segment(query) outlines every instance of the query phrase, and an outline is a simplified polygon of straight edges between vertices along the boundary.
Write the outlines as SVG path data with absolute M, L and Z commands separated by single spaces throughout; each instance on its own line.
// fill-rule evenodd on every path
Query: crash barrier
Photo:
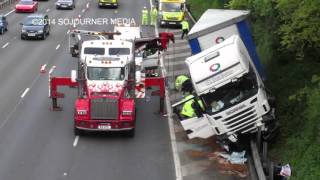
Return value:
M 3 9 L 4 7 L 8 7 L 7 6 L 17 2 L 17 0 L 0 0 L 0 9 Z

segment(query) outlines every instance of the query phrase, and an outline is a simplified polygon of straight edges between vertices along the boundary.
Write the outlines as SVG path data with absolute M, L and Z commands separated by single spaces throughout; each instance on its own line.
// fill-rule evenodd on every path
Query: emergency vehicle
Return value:
M 51 70 L 49 73 L 49 95 L 52 99 L 52 106 L 53 110 L 61 110 L 57 103 L 57 98 L 62 98 L 64 94 L 57 92 L 57 86 L 70 86 L 78 88 L 78 97 L 75 102 L 74 121 L 74 131 L 75 135 L 79 135 L 84 131 L 125 131 L 130 137 L 134 136 L 136 116 L 136 107 L 135 102 L 136 98 L 141 98 L 145 97 L 145 91 L 147 87 L 158 86 L 160 91 L 153 93 L 160 96 L 160 111 L 163 111 L 164 91 L 164 78 L 160 76 L 154 77 L 147 77 L 140 67 L 143 60 L 141 53 L 146 50 L 147 45 L 156 42 L 160 42 L 159 38 L 155 36 L 143 39 L 140 35 L 139 27 L 126 27 L 124 28 L 115 28 L 116 32 L 109 33 L 79 30 L 73 30 L 70 34 L 70 38 L 77 39 L 77 43 L 71 48 L 71 55 L 76 56 L 79 52 L 78 70 L 71 70 L 71 77 L 53 77 Z M 84 40 L 78 37 L 82 35 L 91 37 L 91 40 Z M 125 33 L 128 28 L 137 33 L 134 35 Z M 160 56 L 162 50 L 161 46 L 153 46 L 153 48 L 158 48 Z
M 159 23 L 158 23 L 161 27 L 164 26 L 180 26 L 180 24 L 183 20 L 185 16 L 186 9 L 186 5 L 185 0 L 159 0 Z
M 98 0 L 98 4 L 99 8 L 105 7 L 109 7 L 118 8 L 119 4 L 118 5 L 118 0 Z

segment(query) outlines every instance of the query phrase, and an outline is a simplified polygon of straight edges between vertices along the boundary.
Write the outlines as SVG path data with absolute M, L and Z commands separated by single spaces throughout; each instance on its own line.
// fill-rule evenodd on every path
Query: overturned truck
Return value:
M 189 41 L 194 55 L 186 59 L 186 62 L 194 90 L 193 97 L 176 103 L 173 106 L 176 110 L 188 101 L 194 101 L 193 106 L 196 112 L 197 117 L 186 119 L 181 119 L 181 123 L 189 138 L 207 138 L 214 135 L 219 137 L 219 139 L 230 142 L 238 142 L 239 136 L 250 134 L 257 132 L 261 133 L 265 140 L 271 139 L 277 131 L 278 127 L 275 115 L 275 99 L 266 88 L 263 82 L 265 76 L 254 47 L 249 33 L 243 22 L 249 12 L 243 11 L 212 10 L 207 12 L 199 19 L 200 25 L 193 27 L 199 30 L 191 30 L 189 37 Z M 206 22 L 206 26 L 200 23 L 209 17 L 218 14 L 216 22 L 210 27 Z M 202 103 L 200 108 L 199 99 Z M 208 41 L 209 36 L 212 41 Z M 178 115 L 180 111 L 175 111 Z

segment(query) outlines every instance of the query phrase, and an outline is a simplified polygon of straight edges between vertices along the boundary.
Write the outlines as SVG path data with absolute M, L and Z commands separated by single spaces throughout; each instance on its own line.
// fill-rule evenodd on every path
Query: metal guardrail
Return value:
M 18 0 L 0 0 L 0 9 L 4 9 L 3 8 L 16 2 Z

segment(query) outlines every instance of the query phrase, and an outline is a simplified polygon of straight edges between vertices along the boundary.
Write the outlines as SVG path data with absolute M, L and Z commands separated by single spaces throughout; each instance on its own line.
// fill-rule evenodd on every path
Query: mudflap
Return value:
M 205 139 L 215 135 L 215 133 L 207 119 L 204 117 L 193 117 L 195 118 L 186 119 L 182 121 L 180 121 L 182 126 L 186 132 L 188 136 L 189 139 L 197 138 L 201 138 Z

